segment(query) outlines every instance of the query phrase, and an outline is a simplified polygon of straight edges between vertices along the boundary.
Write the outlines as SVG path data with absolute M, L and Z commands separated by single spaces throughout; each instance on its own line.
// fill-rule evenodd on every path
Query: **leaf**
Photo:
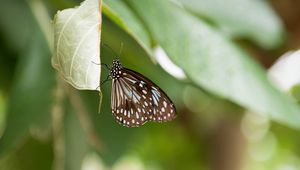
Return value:
M 8 50 L 12 50 L 11 51 L 12 54 L 16 53 L 18 54 L 23 52 L 23 49 L 27 47 L 27 42 L 31 40 L 31 35 L 34 34 L 35 29 L 31 29 L 38 26 L 37 25 L 37 24 L 30 10 L 26 1 L 11 0 L 3 0 L 1 1 L 0 10 L 0 16 L 1 38 L 1 42 L 2 40 L 4 46 L 8 45 Z M 3 51 L 7 50 L 6 48 L 1 48 L 2 53 Z M 12 55 L 7 55 L 10 56 Z
M 17 149 L 14 153 L 5 155 L 4 157 L 0 159 L 0 169 L 3 170 L 35 170 L 52 170 L 53 160 L 53 148 L 51 144 L 51 142 L 39 141 L 33 138 L 28 138 L 21 147 Z
M 221 99 L 214 96 L 201 90 L 201 89 L 191 86 L 187 86 L 184 88 L 183 99 L 183 100 L 185 104 L 189 109 L 191 111 L 195 113 L 202 113 L 194 117 L 196 120 L 198 116 L 200 118 L 196 121 L 192 121 L 196 123 L 197 123 L 197 127 L 205 129 L 208 129 L 216 125 L 216 123 L 220 121 L 220 117 L 228 117 L 230 114 L 235 113 L 242 113 L 246 111 L 242 108 L 226 100 Z
M 270 6 L 267 1 L 257 0 L 225 0 L 227 1 L 219 0 L 177 0 L 187 9 L 201 17 L 207 18 L 211 20 L 222 30 L 236 37 L 245 37 L 249 38 L 255 42 L 266 48 L 273 48 L 277 46 L 282 42 L 283 38 L 282 34 L 284 30 L 281 21 L 275 13 Z
M 287 52 L 277 59 L 273 65 L 269 68 L 268 73 L 270 79 L 277 87 L 283 91 L 288 91 L 294 86 L 298 84 L 300 84 L 300 66 L 299 68 L 300 62 L 300 50 L 296 50 L 298 51 L 291 51 Z
M 85 134 L 73 109 L 72 110 L 70 105 L 66 115 L 65 116 L 64 121 L 65 141 L 65 146 L 64 144 L 65 152 L 65 169 L 68 170 L 80 170 L 83 159 L 88 150 L 88 146 Z
M 300 105 L 300 84 L 296 84 L 298 85 L 294 85 L 290 90 L 290 91 L 292 95 L 298 102 Z
M 54 73 L 51 67 L 50 57 L 51 55 L 45 40 L 42 34 L 38 29 L 32 36 L 32 40 L 28 46 L 28 50 L 21 56 L 18 64 L 14 83 L 9 100 L 7 108 L 7 112 L 6 127 L 3 135 L 0 141 L 0 153 L 3 154 L 4 152 L 17 147 L 24 139 L 24 137 L 28 135 L 29 128 L 34 127 L 44 135 L 50 130 L 51 117 L 50 113 L 52 104 L 52 94 L 54 83 Z
M 96 90 L 100 83 L 100 45 L 101 19 L 101 0 L 86 0 L 77 8 L 66 9 L 57 13 L 54 19 L 54 54 L 52 60 L 52 64 L 65 79 L 65 80 L 78 89 Z
M 150 38 L 144 26 L 137 17 L 123 1 L 118 1 L 106 0 L 108 1 L 104 1 L 103 9 L 103 13 L 107 16 L 113 21 L 130 34 L 144 49 L 151 57 L 152 54 Z
M 296 128 L 300 128 L 300 108 L 290 99 L 281 93 L 268 82 L 265 71 L 257 64 L 251 60 L 249 56 L 231 42 L 225 38 L 215 30 L 183 9 L 168 1 L 153 0 L 151 1 L 141 0 L 137 1 L 131 0 L 126 1 L 131 5 L 146 25 L 154 39 L 162 46 L 172 60 L 183 69 L 189 78 L 196 84 L 216 95 L 223 97 L 249 109 L 272 117 L 273 119 Z

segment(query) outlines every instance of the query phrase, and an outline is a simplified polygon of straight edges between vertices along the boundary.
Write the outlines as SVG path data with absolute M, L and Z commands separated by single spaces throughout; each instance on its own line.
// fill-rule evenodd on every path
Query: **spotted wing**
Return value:
M 134 71 L 124 68 L 123 68 L 118 79 L 113 80 L 112 84 L 111 107 L 114 116 L 117 121 L 121 124 L 128 127 L 136 127 L 141 125 L 149 121 L 163 122 L 172 120 L 176 117 L 176 113 L 175 106 L 166 94 L 156 85 L 148 79 L 142 75 Z

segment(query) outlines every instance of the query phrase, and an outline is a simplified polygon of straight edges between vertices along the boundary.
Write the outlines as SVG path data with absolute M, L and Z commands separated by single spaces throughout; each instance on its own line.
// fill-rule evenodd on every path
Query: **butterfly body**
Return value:
M 110 71 L 110 76 L 112 80 L 111 107 L 112 113 L 117 122 L 127 127 L 137 127 L 142 125 L 148 121 L 163 122 L 173 120 L 176 116 L 176 110 L 174 105 L 168 96 L 156 85 L 151 81 L 139 73 L 129 69 L 123 67 L 117 58 L 113 61 L 113 65 Z

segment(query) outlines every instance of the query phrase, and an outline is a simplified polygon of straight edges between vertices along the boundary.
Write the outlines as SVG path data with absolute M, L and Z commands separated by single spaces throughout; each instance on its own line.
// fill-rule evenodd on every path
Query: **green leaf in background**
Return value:
M 77 8 L 66 9 L 57 13 L 54 19 L 54 54 L 52 61 L 53 66 L 62 74 L 66 81 L 78 89 L 96 90 L 100 83 L 100 46 L 101 20 L 101 0 L 86 0 Z
M 50 129 L 51 118 L 50 113 L 52 102 L 52 91 L 54 87 L 54 75 L 50 60 L 51 53 L 50 52 L 43 36 L 38 30 L 36 34 L 32 35 L 32 40 L 30 44 L 28 44 L 28 51 L 23 54 L 18 63 L 15 79 L 15 84 L 12 90 L 7 109 L 7 113 L 6 128 L 0 142 L 0 152 L 2 155 L 5 151 L 16 148 L 28 133 L 30 126 L 35 128 L 45 136 Z
M 64 131 L 65 137 L 65 146 L 64 144 L 65 152 L 65 170 L 80 170 L 82 161 L 88 150 L 88 146 L 85 134 L 79 122 L 78 117 L 75 113 L 75 112 L 70 106 L 64 119 L 64 127 L 65 133 Z
M 24 48 L 26 47 L 28 42 L 31 38 L 32 34 L 34 33 L 35 29 L 31 29 L 37 25 L 25 1 L 11 0 L 3 0 L 1 1 L 0 10 L 0 24 L 1 32 L 0 37 L 2 41 L 5 40 L 7 44 L 6 44 L 8 48 L 9 49 L 18 54 L 22 53 Z M 2 49 L 0 50 L 4 50 L 6 49 Z
M 148 169 L 155 169 L 154 167 L 159 166 L 163 169 L 181 170 L 185 169 L 190 170 L 205 170 L 210 168 L 205 168 L 205 163 L 198 160 L 203 160 L 200 154 L 196 153 L 199 151 L 208 157 L 209 157 L 207 150 L 207 147 L 199 147 L 207 144 L 202 139 L 198 140 L 197 143 L 190 138 L 183 129 L 178 128 L 174 125 L 163 128 L 159 127 L 154 127 L 147 129 L 146 133 L 142 136 L 136 139 L 138 143 L 142 143 L 144 145 L 133 145 L 132 148 L 136 149 L 140 156 L 140 157 L 144 159 L 145 164 L 148 164 Z M 153 168 L 149 168 L 152 166 Z M 176 152 L 173 151 L 176 150 Z
M 122 28 L 128 32 L 144 49 L 151 57 L 152 52 L 151 45 L 151 41 L 149 36 L 145 27 L 140 21 L 137 17 L 123 1 L 107 0 L 108 1 L 104 1 L 103 8 L 103 13 Z
M 201 17 L 204 17 L 211 20 L 223 31 L 233 36 L 238 37 L 246 37 L 250 39 L 259 44 L 265 48 L 273 48 L 279 45 L 282 41 L 283 26 L 280 20 L 274 12 L 270 6 L 267 1 L 261 0 L 197 0 L 176 0 L 179 2 L 188 10 L 196 14 Z
M 7 100 L 2 93 L 1 91 L 0 94 L 0 134 L 1 136 L 4 130 L 5 124 L 5 120 L 6 110 Z
M 53 152 L 51 142 L 42 142 L 33 138 L 28 138 L 28 140 L 19 148 L 12 154 L 8 154 L 1 158 L 0 163 L 0 169 L 3 170 L 52 170 L 53 158 Z
M 293 86 L 290 91 L 293 97 L 299 102 L 300 102 L 300 84 L 297 84 Z
M 211 129 L 216 126 L 217 123 L 219 123 L 220 119 L 224 119 L 226 117 L 235 117 L 237 113 L 238 114 L 243 113 L 246 111 L 244 109 L 232 103 L 227 100 L 224 100 L 205 92 L 198 88 L 193 86 L 187 85 L 183 90 L 183 101 L 187 107 L 191 112 L 195 113 L 195 116 L 193 120 L 190 124 L 194 123 L 200 129 Z
M 241 50 L 230 41 L 221 36 L 217 31 L 206 24 L 196 17 L 179 7 L 168 1 L 152 0 L 153 1 L 141 0 L 137 1 L 131 0 L 127 0 L 128 4 L 136 11 L 138 15 L 145 23 L 151 34 L 157 43 L 160 44 L 174 62 L 184 70 L 187 75 L 193 82 L 209 91 L 232 101 L 249 109 L 266 115 L 270 115 L 273 119 L 296 128 L 300 128 L 300 108 L 288 98 L 277 90 L 268 82 L 265 72 Z

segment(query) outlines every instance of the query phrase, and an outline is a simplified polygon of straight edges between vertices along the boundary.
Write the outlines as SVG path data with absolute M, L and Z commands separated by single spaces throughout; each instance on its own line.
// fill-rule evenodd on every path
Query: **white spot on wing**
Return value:
M 143 93 L 146 94 L 147 94 L 147 91 L 146 90 L 142 90 Z
M 166 101 L 163 101 L 164 108 L 165 107 L 167 107 L 167 105 Z

